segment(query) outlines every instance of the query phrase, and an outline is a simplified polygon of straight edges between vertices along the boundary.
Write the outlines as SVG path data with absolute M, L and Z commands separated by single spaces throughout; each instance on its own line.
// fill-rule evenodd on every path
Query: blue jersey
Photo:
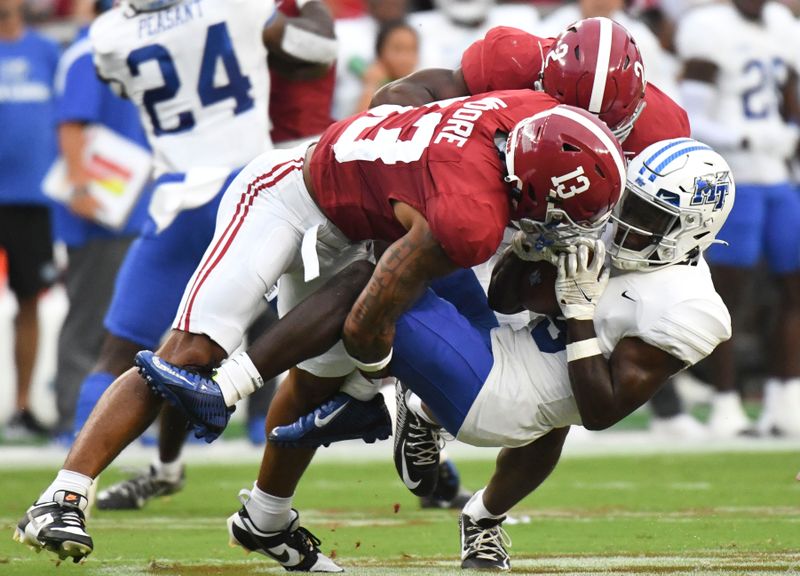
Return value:
M 55 158 L 56 144 L 54 120 L 53 81 L 59 56 L 59 48 L 54 42 L 33 31 L 26 30 L 20 38 L 12 41 L 0 41 L 0 157 L 0 204 L 49 204 L 41 188 L 43 178 Z
M 59 63 L 55 79 L 56 107 L 56 118 L 58 123 L 76 122 L 90 124 L 100 124 L 146 148 L 148 147 L 146 136 L 140 122 L 137 109 L 132 103 L 117 96 L 106 84 L 99 80 L 95 71 L 87 27 L 80 32 L 75 42 L 66 50 Z M 55 236 L 71 246 L 80 246 L 90 239 L 123 235 L 137 235 L 147 217 L 147 206 L 150 194 L 145 192 L 134 208 L 125 227 L 119 232 L 113 232 L 99 225 L 75 215 L 64 205 L 57 204 L 54 213 Z

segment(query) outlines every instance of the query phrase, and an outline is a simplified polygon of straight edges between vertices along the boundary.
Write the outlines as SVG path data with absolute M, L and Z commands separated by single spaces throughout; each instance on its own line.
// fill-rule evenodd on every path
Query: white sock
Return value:
M 340 390 L 358 400 L 363 401 L 368 401 L 375 397 L 379 392 L 381 382 L 374 382 L 366 378 L 358 371 L 353 371 L 346 379 Z
M 291 511 L 293 496 L 284 498 L 273 496 L 263 491 L 254 483 L 250 498 L 245 505 L 245 507 L 253 522 L 259 530 L 266 532 L 275 532 L 283 530 L 291 523 L 293 515 Z
M 41 495 L 37 501 L 37 503 L 52 501 L 56 493 L 60 491 L 70 491 L 84 496 L 87 500 L 82 501 L 84 509 L 88 499 L 88 494 L 94 479 L 79 473 L 63 469 L 58 472 L 54 481 Z
M 172 462 L 166 463 L 156 459 L 152 464 L 155 470 L 157 478 L 172 482 L 178 482 L 181 478 L 183 468 L 184 467 L 179 457 L 178 459 Z
M 431 419 L 423 408 L 421 398 L 412 392 L 407 399 L 406 403 L 410 411 L 425 421 L 434 426 L 439 426 L 439 424 Z
M 486 488 L 483 488 L 475 493 L 462 510 L 462 513 L 466 514 L 471 517 L 474 521 L 478 521 L 482 519 L 497 519 L 502 517 L 504 515 L 494 515 L 487 510 L 483 502 L 483 494 Z

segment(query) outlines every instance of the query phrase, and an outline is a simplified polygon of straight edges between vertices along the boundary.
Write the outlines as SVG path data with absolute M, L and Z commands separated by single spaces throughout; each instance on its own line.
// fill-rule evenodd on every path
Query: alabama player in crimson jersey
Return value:
M 147 351 L 139 354 L 141 369 L 161 369 L 189 387 L 182 390 L 163 386 L 157 389 L 192 418 L 198 432 L 212 440 L 226 424 L 229 413 L 223 401 L 219 419 L 201 423 L 190 408 L 207 417 L 211 387 L 190 385 L 198 373 L 176 367 L 196 367 L 207 374 L 238 347 L 251 316 L 263 297 L 281 276 L 279 302 L 283 314 L 352 262 L 371 258 L 372 240 L 388 243 L 368 284 L 346 319 L 342 344 L 320 347 L 313 331 L 300 334 L 300 347 L 313 353 L 293 359 L 285 369 L 304 357 L 319 355 L 300 366 L 313 375 L 331 380 L 337 387 L 356 369 L 379 372 L 390 360 L 395 321 L 435 277 L 482 262 L 495 252 L 511 217 L 582 225 L 603 223 L 621 191 L 625 173 L 622 152 L 609 130 L 590 113 L 558 103 L 546 94 L 523 90 L 492 93 L 414 108 L 385 106 L 331 126 L 318 144 L 262 154 L 245 167 L 226 192 L 219 208 L 216 234 L 187 287 L 169 337 L 159 352 L 167 362 Z M 60 475 L 18 525 L 18 538 L 29 544 L 80 559 L 93 549 L 81 512 L 71 503 L 85 497 L 92 479 L 153 420 L 163 400 L 147 391 L 145 381 L 131 377 L 125 386 L 115 386 L 106 394 L 75 442 Z M 291 494 L 314 451 L 282 451 L 268 443 L 259 482 L 243 508 L 228 520 L 231 538 L 246 549 L 260 552 L 295 570 L 334 571 L 341 570 L 318 550 L 317 540 L 299 526 L 298 514 L 291 510 Z M 271 427 L 291 422 L 320 403 L 319 393 L 304 396 L 290 381 L 270 406 Z M 43 531 L 37 517 L 72 514 L 69 529 Z M 228 401 L 254 390 L 222 388 L 215 383 L 216 399 Z M 258 374 L 246 353 L 235 354 L 230 367 Z M 89 544 L 73 546 L 76 538 Z
M 270 135 L 275 148 L 289 148 L 305 139 L 318 136 L 333 122 L 331 112 L 336 71 L 335 66 L 331 67 L 320 77 L 319 67 L 303 66 L 301 62 L 288 63 L 284 60 L 271 59 L 269 63 L 270 81 L 269 114 L 271 125 Z M 287 17 L 295 17 L 301 14 L 296 0 L 283 0 L 277 8 Z
M 409 105 L 420 105 L 429 101 L 497 90 L 528 88 L 542 89 L 563 103 L 577 106 L 598 114 L 618 137 L 627 156 L 634 156 L 650 144 L 664 139 L 689 136 L 690 128 L 686 112 L 655 86 L 646 82 L 642 61 L 633 39 L 621 25 L 606 18 L 589 18 L 575 23 L 556 38 L 542 38 L 511 27 L 495 27 L 484 38 L 474 43 L 464 52 L 460 68 L 454 70 L 436 69 L 422 70 L 385 86 L 373 99 L 372 105 L 389 103 Z

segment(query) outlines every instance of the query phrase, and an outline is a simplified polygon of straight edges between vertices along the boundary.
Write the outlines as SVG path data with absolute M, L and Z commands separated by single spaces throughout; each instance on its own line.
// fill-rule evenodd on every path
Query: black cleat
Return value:
M 43 549 L 56 554 L 60 560 L 70 558 L 76 563 L 83 561 L 93 550 L 93 540 L 85 529 L 85 518 L 83 510 L 88 503 L 84 496 L 68 491 L 60 491 L 55 494 L 53 501 L 36 503 L 30 507 L 15 529 L 13 537 L 15 541 L 25 544 L 39 552 Z
M 454 509 L 461 510 L 467 503 L 473 495 L 471 492 L 461 487 L 460 479 L 460 475 L 455 465 L 450 459 L 439 462 L 438 469 L 438 479 L 434 491 L 428 496 L 420 497 L 420 506 L 424 509 Z
M 396 398 L 397 402 L 395 438 L 394 443 L 394 460 L 397 471 L 406 487 L 417 496 L 430 496 L 434 491 L 438 483 L 440 453 L 444 442 L 438 429 L 409 410 L 407 404 L 407 398 L 411 393 L 399 380 L 396 385 Z
M 246 552 L 256 552 L 274 559 L 288 571 L 311 572 L 342 572 L 344 570 L 319 550 L 320 540 L 299 524 L 299 512 L 293 509 L 293 518 L 288 527 L 281 531 L 271 532 L 264 532 L 257 528 L 243 505 L 240 510 L 229 517 L 227 521 L 230 545 L 243 547 Z M 239 495 L 244 505 L 249 498 L 249 491 L 243 489 Z
M 176 493 L 184 487 L 185 481 L 185 473 L 181 469 L 181 476 L 176 482 L 157 477 L 155 467 L 151 465 L 148 470 L 126 480 L 121 481 L 98 493 L 97 498 L 97 508 L 104 510 L 121 510 L 140 509 L 151 499 Z
M 505 546 L 511 547 L 511 540 L 500 524 L 505 520 L 505 516 L 497 519 L 484 519 L 476 521 L 466 514 L 462 513 L 460 517 L 460 529 L 462 569 L 469 569 L 503 571 L 510 571 L 510 557 Z

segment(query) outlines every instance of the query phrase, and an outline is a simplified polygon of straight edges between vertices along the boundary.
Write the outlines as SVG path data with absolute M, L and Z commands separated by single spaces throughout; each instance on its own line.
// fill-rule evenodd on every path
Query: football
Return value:
M 553 316 L 559 315 L 561 311 L 555 293 L 555 282 L 557 274 L 557 268 L 547 261 L 529 262 L 526 267 L 526 274 L 521 275 L 520 280 L 519 293 L 521 297 L 523 306 L 527 309 L 537 313 Z

